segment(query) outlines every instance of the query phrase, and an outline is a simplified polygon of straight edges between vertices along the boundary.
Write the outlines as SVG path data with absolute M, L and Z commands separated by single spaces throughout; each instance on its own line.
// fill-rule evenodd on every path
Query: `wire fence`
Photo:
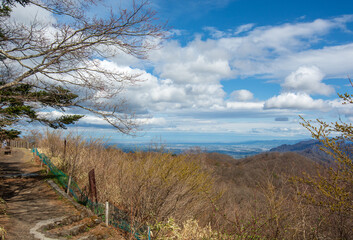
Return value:
M 26 141 L 11 140 L 7 143 L 9 143 L 9 146 L 17 148 L 25 148 L 30 149 L 35 148 L 35 144 L 27 141 Z
M 132 233 L 137 240 L 140 240 L 144 232 L 147 233 L 149 240 L 150 238 L 149 228 L 146 226 L 141 226 L 139 223 L 132 221 L 129 212 L 124 211 L 109 203 L 109 208 L 108 215 L 106 215 L 106 204 L 92 201 L 87 194 L 80 189 L 78 185 L 75 181 L 71 179 L 69 189 L 69 191 L 74 200 L 83 205 L 89 208 L 104 221 L 105 221 L 108 216 L 109 224 L 126 232 Z M 67 190 L 69 181 L 69 176 L 55 166 L 49 158 L 43 153 L 38 152 L 37 148 L 33 148 L 32 153 L 36 156 L 39 161 L 47 166 L 48 170 L 48 174 L 51 174 L 63 188 Z M 20 146 L 28 147 L 24 144 Z

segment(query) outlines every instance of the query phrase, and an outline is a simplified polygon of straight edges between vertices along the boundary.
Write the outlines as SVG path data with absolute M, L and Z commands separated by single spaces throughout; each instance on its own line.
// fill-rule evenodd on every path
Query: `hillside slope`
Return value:
M 270 149 L 270 152 L 295 152 L 300 154 L 315 161 L 320 163 L 324 162 L 327 163 L 331 163 L 333 160 L 333 158 L 323 151 L 320 149 L 324 146 L 317 140 L 309 140 L 305 141 L 302 141 L 298 143 L 291 145 L 284 144 L 279 146 L 275 148 Z

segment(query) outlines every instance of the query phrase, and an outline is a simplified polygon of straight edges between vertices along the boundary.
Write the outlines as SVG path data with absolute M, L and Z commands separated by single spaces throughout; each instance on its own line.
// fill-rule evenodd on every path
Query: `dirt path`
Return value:
M 13 149 L 12 155 L 4 155 L 0 154 L 0 197 L 4 199 L 7 203 L 7 215 L 0 215 L 0 225 L 5 227 L 7 234 L 7 239 L 12 240 L 28 240 L 37 239 L 29 231 L 36 226 L 36 224 L 42 221 L 75 214 L 79 214 L 72 204 L 68 200 L 64 199 L 59 195 L 44 181 L 44 177 L 39 174 L 41 170 L 39 166 L 31 161 L 32 155 L 29 150 L 21 149 Z

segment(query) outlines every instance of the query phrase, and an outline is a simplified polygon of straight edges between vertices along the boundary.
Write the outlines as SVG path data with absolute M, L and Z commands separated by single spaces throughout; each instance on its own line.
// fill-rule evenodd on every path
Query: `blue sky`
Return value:
M 331 122 L 340 117 L 346 121 L 353 121 L 353 112 L 349 106 L 343 105 L 337 97 L 337 92 L 352 91 L 346 76 L 353 76 L 353 2 L 340 0 L 335 1 L 321 0 L 302 1 L 262 0 L 151 0 L 151 7 L 156 10 L 160 21 L 168 21 L 170 38 L 164 41 L 159 49 L 151 51 L 147 60 L 142 61 L 126 55 L 121 55 L 111 59 L 102 60 L 103 64 L 141 74 L 142 82 L 135 86 L 128 87 L 124 93 L 128 108 L 135 112 L 142 129 L 134 138 L 121 135 L 103 122 L 93 116 L 88 116 L 73 128 L 89 135 L 109 137 L 112 141 L 133 142 L 149 142 L 161 139 L 166 142 L 232 142 L 252 140 L 291 139 L 300 139 L 310 137 L 307 131 L 300 126 L 299 114 L 308 119 L 318 118 Z

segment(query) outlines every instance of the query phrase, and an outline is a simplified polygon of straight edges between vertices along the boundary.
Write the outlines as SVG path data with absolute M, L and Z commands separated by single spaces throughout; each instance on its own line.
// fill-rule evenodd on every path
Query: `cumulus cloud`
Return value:
M 281 77 L 298 68 L 303 65 L 310 66 L 314 65 L 319 68 L 324 70 L 327 77 L 346 77 L 347 73 L 353 72 L 353 67 L 351 63 L 353 60 L 353 43 L 352 43 L 342 45 L 325 47 L 320 49 L 302 51 L 286 55 L 280 56 L 267 64 L 267 69 L 262 73 L 266 73 L 266 72 L 274 77 Z
M 117 65 L 116 63 L 104 60 L 105 61 L 101 61 L 101 65 L 112 70 L 130 75 L 134 75 L 138 76 L 138 80 L 136 84 L 128 85 L 123 85 L 125 88 L 114 98 L 99 99 L 100 101 L 107 102 L 112 105 L 121 103 L 121 99 L 126 99 L 126 106 L 131 112 L 140 113 L 152 113 L 176 111 L 182 109 L 201 109 L 205 108 L 210 109 L 215 109 L 219 105 L 223 105 L 223 100 L 226 95 L 221 84 L 207 83 L 192 83 L 182 84 L 169 78 L 166 79 L 157 77 L 141 69 L 134 69 L 130 67 Z M 122 85 L 119 83 L 109 82 L 108 84 L 111 89 L 119 89 Z M 98 92 L 96 97 L 107 95 L 109 96 L 109 92 Z
M 276 26 L 255 27 L 251 24 L 240 26 L 238 30 L 247 31 L 241 36 L 231 36 L 216 32 L 219 38 L 202 40 L 199 36 L 184 46 L 175 40 L 167 41 L 162 49 L 152 52 L 150 64 L 155 68 L 153 74 L 140 69 L 141 77 L 145 81 L 127 89 L 124 93 L 129 106 L 137 112 L 170 112 L 191 111 L 195 113 L 206 110 L 218 112 L 227 109 L 233 111 L 258 111 L 259 115 L 263 109 L 312 109 L 324 110 L 328 107 L 325 101 L 312 99 L 309 94 L 330 95 L 334 89 L 322 82 L 327 70 L 313 60 L 320 60 L 328 66 L 336 57 L 349 58 L 347 54 L 339 50 L 340 46 L 331 47 L 314 50 L 306 50 L 316 39 L 335 28 L 339 28 L 352 19 L 320 19 L 310 22 L 287 24 Z M 232 92 L 230 100 L 226 101 L 221 80 L 235 78 L 242 76 L 253 76 L 259 74 L 280 79 L 286 77 L 282 87 L 287 92 L 263 102 L 252 102 L 254 97 L 250 91 L 243 89 Z M 297 56 L 302 53 L 302 59 L 307 59 L 304 64 L 299 61 L 295 62 L 291 56 Z M 321 57 L 324 52 L 331 52 L 332 56 L 325 59 Z M 216 31 L 213 27 L 207 30 Z M 353 67 L 346 64 L 347 69 Z M 325 73 L 320 70 L 325 69 Z
M 248 90 L 244 89 L 240 89 L 242 90 L 237 90 L 232 92 L 231 95 L 231 97 L 238 101 L 247 101 L 252 100 L 254 96 L 253 97 L 253 93 Z
M 196 40 L 192 42 L 190 46 L 184 48 L 174 41 L 166 44 L 161 50 L 153 52 L 151 55 L 151 59 L 154 63 L 155 69 L 161 78 L 172 79 L 176 84 L 199 83 L 217 83 L 222 79 L 232 76 L 232 72 L 228 60 L 227 53 L 224 51 L 220 51 L 212 45 L 216 42 L 205 42 L 196 39 Z
M 330 108 L 329 104 L 324 101 L 320 99 L 316 100 L 312 99 L 308 94 L 304 93 L 283 93 L 281 94 L 273 97 L 269 99 L 265 102 L 264 107 L 266 109 L 289 109 L 308 110 L 312 109 L 313 110 L 330 110 Z
M 288 76 L 286 78 L 282 86 L 285 90 L 297 92 L 301 92 L 309 94 L 319 94 L 328 96 L 334 92 L 334 87 L 322 83 L 324 76 L 320 69 L 314 66 L 310 67 L 302 67 L 298 68 L 295 72 L 293 72 Z
M 258 121 L 245 131 L 264 127 L 271 129 L 279 124 L 292 124 L 286 116 L 298 115 L 297 110 L 315 110 L 326 111 L 336 107 L 328 101 L 311 98 L 310 94 L 330 95 L 334 91 L 333 87 L 328 85 L 323 82 L 324 77 L 344 76 L 348 73 L 353 71 L 353 43 L 344 45 L 326 47 L 310 50 L 311 46 L 321 41 L 321 37 L 335 29 L 339 28 L 343 29 L 352 17 L 342 17 L 333 19 L 319 19 L 309 22 L 257 27 L 252 24 L 241 25 L 232 32 L 228 30 L 224 32 L 211 27 L 203 29 L 210 32 L 213 38 L 205 39 L 198 36 L 193 40 L 182 46 L 177 40 L 166 41 L 163 48 L 151 52 L 150 61 L 145 67 L 148 71 L 143 69 L 143 65 L 137 59 L 124 55 L 102 62 L 107 68 L 139 75 L 140 81 L 133 86 L 128 86 L 118 95 L 119 99 L 106 99 L 106 101 L 119 103 L 122 97 L 126 99 L 127 108 L 141 116 L 141 114 L 162 115 L 166 118 L 149 118 L 145 122 L 149 127 L 162 126 L 174 131 L 182 130 L 193 131 L 195 127 L 195 119 L 204 115 L 211 119 L 235 119 L 262 118 L 271 121 L 273 125 L 259 126 Z M 223 89 L 222 80 L 236 81 L 242 76 L 257 76 L 279 80 L 285 79 L 281 85 L 284 91 L 280 95 L 272 97 L 266 101 L 255 101 L 253 93 L 245 89 L 236 90 L 230 94 L 230 99 L 225 99 L 227 95 Z M 202 131 L 225 131 L 238 128 L 241 124 L 232 125 L 197 121 L 201 126 Z M 83 119 L 87 124 L 95 122 L 95 119 Z M 184 121 L 179 121 L 186 115 L 190 118 Z M 176 122 L 176 126 L 167 124 L 171 121 Z M 244 119 L 244 125 L 249 126 L 248 122 Z M 106 83 L 113 87 L 117 87 L 112 83 Z M 218 124 L 220 129 L 214 128 Z

